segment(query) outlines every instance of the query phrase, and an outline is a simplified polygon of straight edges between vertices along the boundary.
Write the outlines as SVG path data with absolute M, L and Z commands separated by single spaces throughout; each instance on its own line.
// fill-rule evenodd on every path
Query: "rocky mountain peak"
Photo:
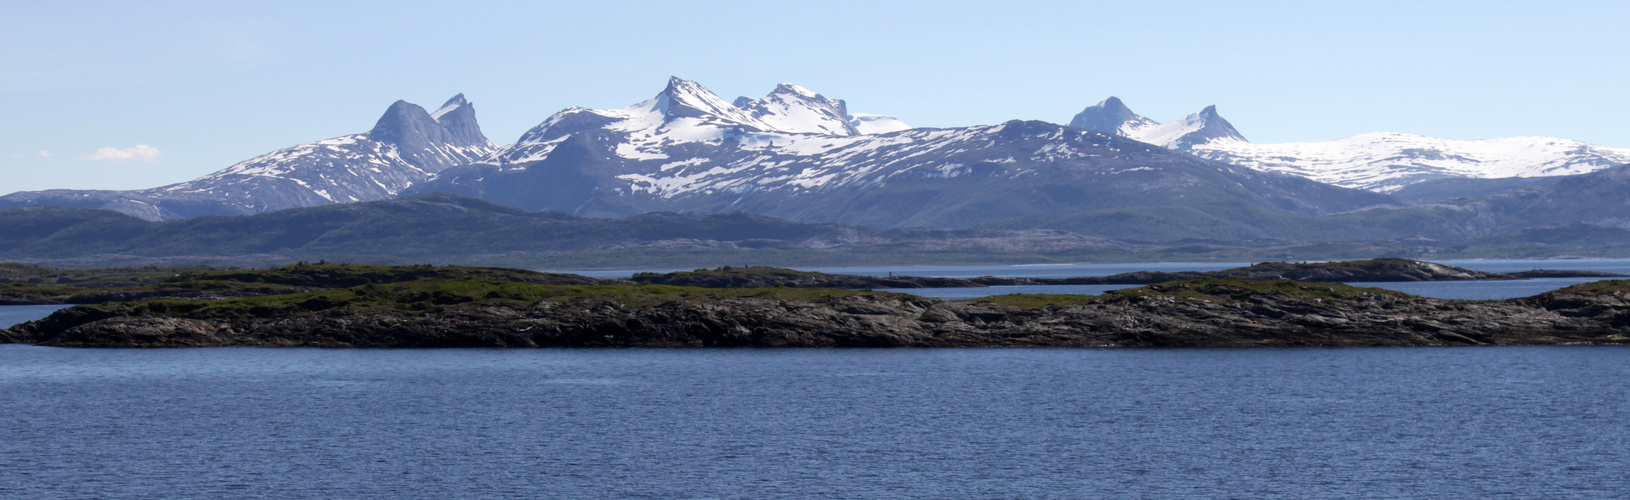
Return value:
M 780 83 L 771 93 L 771 95 L 782 94 L 793 94 L 809 98 L 816 98 L 821 97 L 816 93 L 808 89 L 792 83 Z
M 1075 116 L 1069 126 L 1106 133 L 1131 137 L 1139 131 L 1156 126 L 1156 122 L 1133 112 L 1117 97 L 1112 96 L 1097 104 L 1086 108 Z
M 483 134 L 477 121 L 475 114 L 474 106 L 461 93 L 452 97 L 440 108 L 430 115 L 441 127 L 446 133 L 445 141 L 451 145 L 461 147 L 470 147 L 491 148 L 492 144 Z
M 1096 105 L 1096 107 L 1103 109 L 1108 112 L 1118 114 L 1132 114 L 1131 110 L 1116 96 L 1110 96 Z
M 844 101 L 825 97 L 813 91 L 791 83 L 781 83 L 763 99 L 749 101 L 739 106 L 757 119 L 775 130 L 787 132 L 850 136 L 861 134 L 853 124 Z
M 443 135 L 440 124 L 422 107 L 402 100 L 397 100 L 387 108 L 386 112 L 380 117 L 373 128 L 367 134 L 371 140 L 390 143 L 408 147 L 420 145 Z
M 436 172 L 451 166 L 464 163 L 492 149 L 493 145 L 482 133 L 476 120 L 473 106 L 460 93 L 451 99 L 433 115 L 418 105 L 399 100 L 392 104 L 367 134 L 369 140 L 395 145 L 398 153 L 402 158 L 430 172 Z M 467 152 L 450 154 L 449 148 Z
M 469 104 L 468 100 L 465 98 L 464 94 L 460 93 L 454 96 L 447 101 L 436 111 L 431 113 L 432 118 L 439 120 L 442 116 L 459 108 Z
M 742 125 L 756 128 L 758 124 L 736 106 L 725 101 L 712 92 L 694 81 L 685 80 L 676 76 L 670 78 L 668 85 L 656 98 L 656 109 L 662 112 L 665 118 L 670 120 L 679 118 L 720 119 Z
M 1180 149 L 1219 140 L 1232 140 L 1242 142 L 1249 142 L 1232 125 L 1217 112 L 1215 105 L 1209 105 L 1199 112 L 1184 119 L 1184 123 L 1190 126 L 1188 131 L 1176 139 L 1172 146 Z

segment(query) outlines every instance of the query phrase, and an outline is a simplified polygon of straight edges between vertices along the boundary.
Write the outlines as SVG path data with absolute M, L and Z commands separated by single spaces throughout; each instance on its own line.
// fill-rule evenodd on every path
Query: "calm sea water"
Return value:
M 0 498 L 75 498 L 773 498 L 1624 498 L 1630 490 L 1630 347 L 1185 350 L 992 349 L 610 350 L 66 349 L 0 345 Z
M 25 306 L 0 306 L 0 328 L 8 328 L 16 324 L 42 318 L 57 310 L 69 306 L 63 305 L 27 305 Z
M 1248 262 L 1209 263 L 1079 264 L 1044 265 L 880 267 L 805 268 L 809 270 L 833 273 L 879 276 L 891 274 L 919 276 L 968 278 L 982 276 L 1054 278 L 1063 277 L 1102 276 L 1138 271 L 1212 271 L 1252 265 Z M 1485 300 L 1524 297 L 1598 279 L 1563 279 L 1559 278 L 1511 281 L 1370 283 L 1356 282 L 1351 285 L 1390 289 L 1422 296 L 1447 299 Z M 1583 270 L 1630 274 L 1630 259 L 1561 259 L 1557 260 L 1453 260 L 1437 261 L 1445 264 L 1490 272 L 1513 272 L 1540 269 Z M 1106 291 L 1130 287 L 1126 285 L 1047 285 L 1031 286 L 919 289 L 889 289 L 891 291 L 949 299 L 963 299 L 1015 293 L 1078 294 L 1100 294 Z M 639 271 L 668 272 L 675 270 L 643 270 L 565 271 L 603 278 L 625 278 Z

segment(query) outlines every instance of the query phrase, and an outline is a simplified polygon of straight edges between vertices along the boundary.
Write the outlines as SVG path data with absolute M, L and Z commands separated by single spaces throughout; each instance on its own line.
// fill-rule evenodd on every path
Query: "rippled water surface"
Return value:
M 413 497 L 839 498 L 1150 497 L 1321 498 L 1606 498 L 1630 496 L 1630 388 L 1630 347 L 1177 350 L 998 349 L 568 350 L 67 349 L 0 345 L 0 497 L 149 498 L 153 497 L 382 498 Z

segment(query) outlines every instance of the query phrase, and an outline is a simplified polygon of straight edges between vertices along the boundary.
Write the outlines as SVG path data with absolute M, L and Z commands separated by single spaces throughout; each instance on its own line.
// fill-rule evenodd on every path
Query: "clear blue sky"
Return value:
M 1212 104 L 1253 142 L 1318 141 L 1376 131 L 1398 131 L 1461 139 L 1535 135 L 1566 137 L 1608 146 L 1630 147 L 1630 99 L 1626 99 L 1629 2 L 1018 2 L 869 2 L 344 2 L 6 2 L 0 8 L 0 92 L 6 101 L 0 134 L 0 192 L 53 188 L 143 188 L 187 180 L 277 148 L 366 130 L 393 100 L 404 99 L 432 108 L 459 91 L 475 102 L 485 132 L 502 145 L 565 106 L 620 107 L 651 97 L 674 75 L 698 81 L 724 97 L 764 95 L 780 82 L 793 82 L 851 103 L 851 111 L 894 115 L 916 126 L 963 126 L 1026 118 L 1063 123 L 1082 108 L 1116 94 L 1138 113 L 1167 122 Z

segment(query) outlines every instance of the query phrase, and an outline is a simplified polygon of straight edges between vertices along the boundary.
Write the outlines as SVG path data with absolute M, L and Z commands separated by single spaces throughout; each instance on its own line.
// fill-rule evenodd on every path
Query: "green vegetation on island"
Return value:
M 796 287 L 712 288 L 635 283 L 509 269 L 427 266 L 384 266 L 319 263 L 260 270 L 217 270 L 191 274 L 129 290 L 261 289 L 253 296 L 147 297 L 72 307 L 0 332 L 0 343 L 95 347 L 274 346 L 358 347 L 721 346 L 1032 346 L 1187 347 L 1546 344 L 1617 344 L 1630 338 L 1630 281 L 1605 281 L 1576 286 L 1528 298 L 1496 301 L 1450 301 L 1333 283 L 1215 278 L 1175 281 L 1093 295 L 1009 295 L 954 301 L 878 291 Z

